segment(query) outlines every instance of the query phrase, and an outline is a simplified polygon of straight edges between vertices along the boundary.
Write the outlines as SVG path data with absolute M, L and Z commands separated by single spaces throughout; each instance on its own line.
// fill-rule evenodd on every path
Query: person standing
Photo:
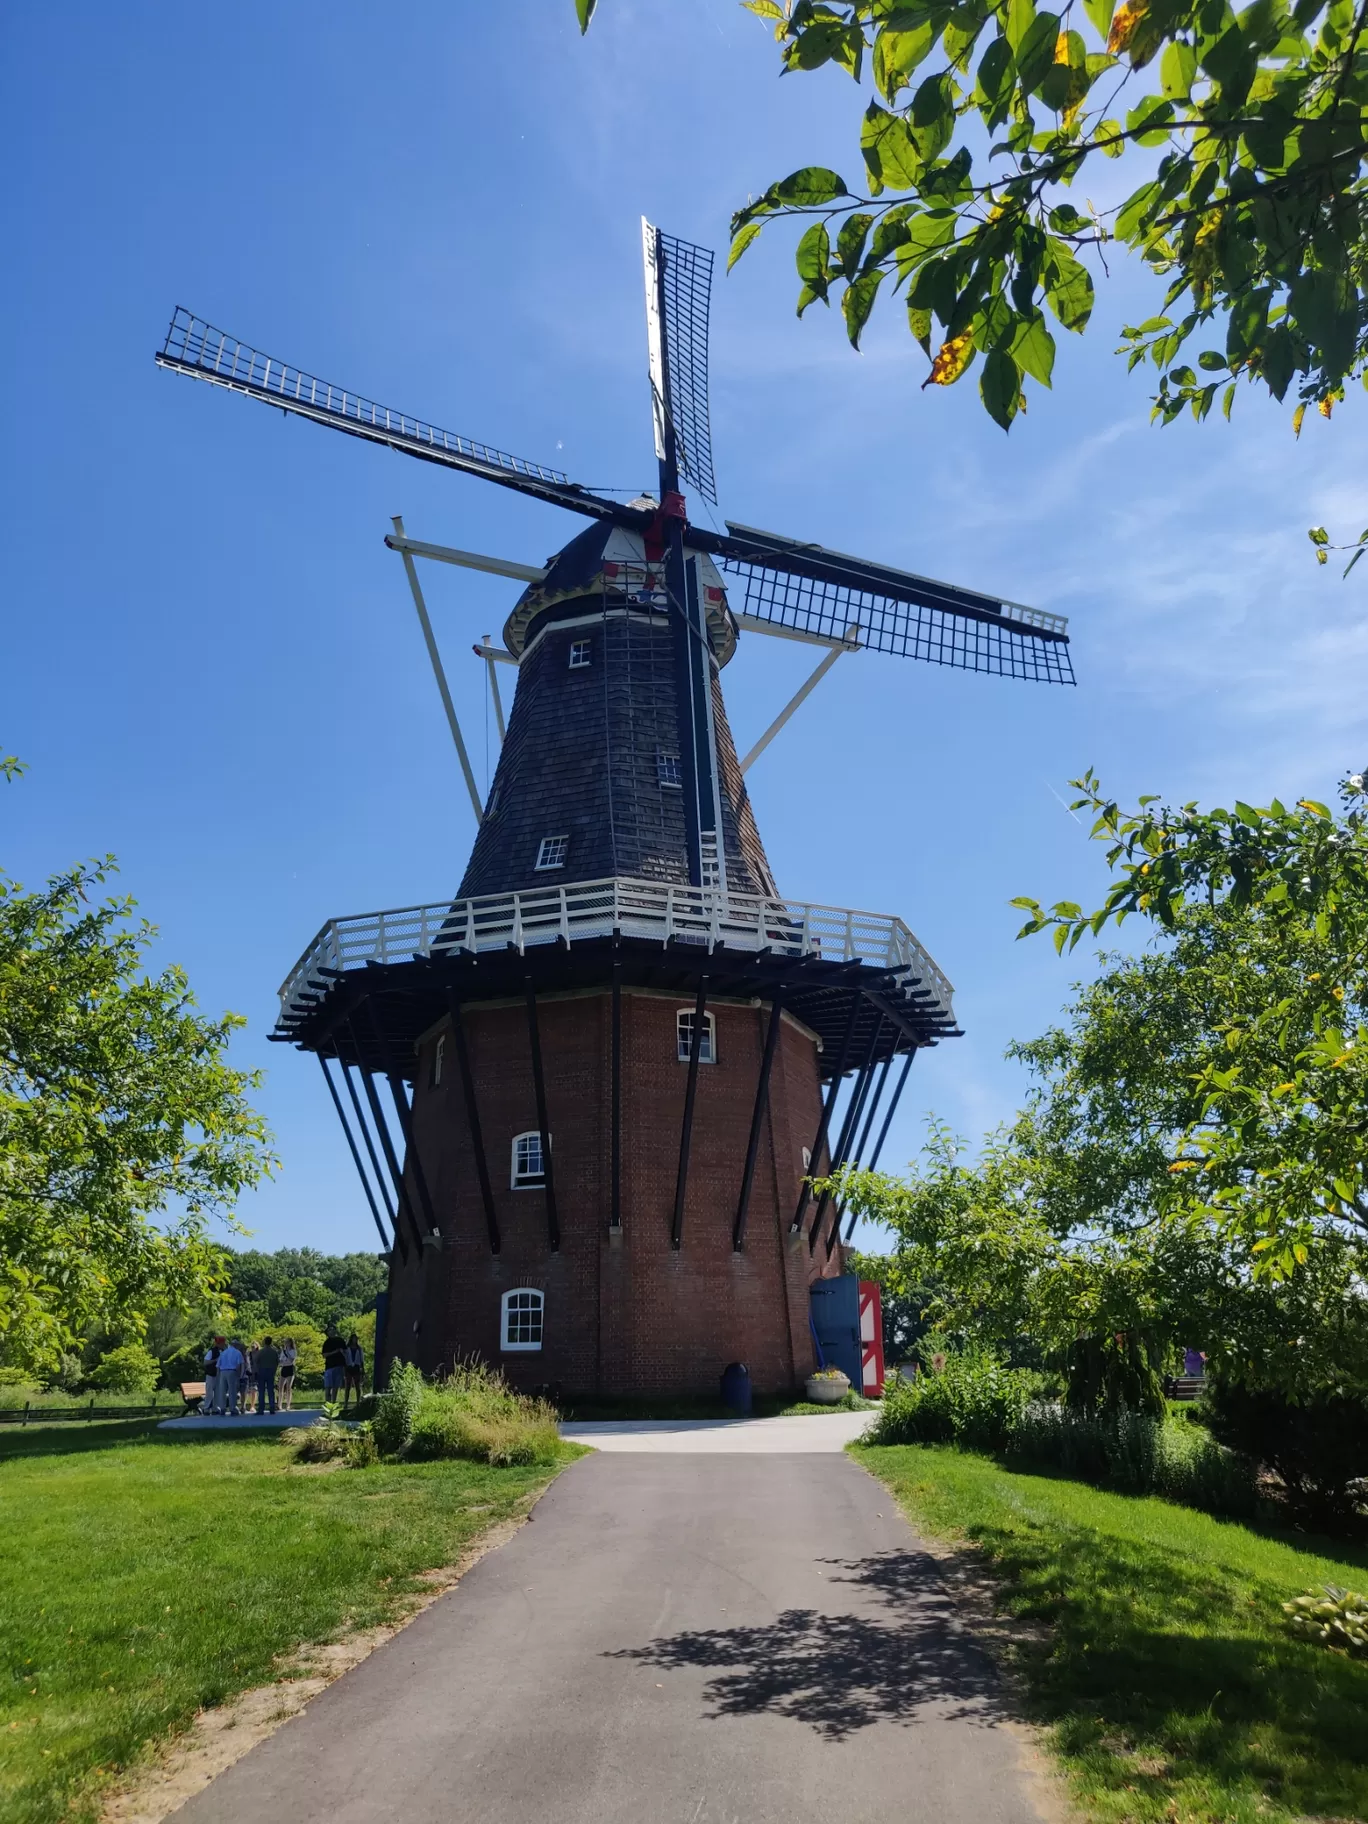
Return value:
M 215 1410 L 228 1416 L 239 1416 L 239 1385 L 244 1363 L 242 1351 L 234 1339 L 221 1350 L 218 1361 L 218 1403 Z
M 218 1367 L 225 1339 L 216 1336 L 212 1340 L 203 1358 L 204 1372 L 204 1393 L 199 1411 L 206 1416 L 220 1413 Z
M 280 1352 L 273 1346 L 272 1339 L 268 1334 L 255 1352 L 255 1365 L 257 1400 L 256 1410 L 259 1416 L 269 1411 L 272 1416 L 277 1413 L 276 1386 L 276 1374 L 280 1359 Z
M 356 1333 L 352 1332 L 348 1337 L 344 1354 L 344 1409 L 350 1402 L 351 1396 L 354 1390 L 358 1406 L 362 1398 L 365 1361 L 364 1353 Z
M 279 1375 L 280 1410 L 287 1412 L 292 1409 L 292 1398 L 297 1359 L 297 1348 L 293 1339 L 287 1337 L 284 1341 L 280 1354 Z
M 346 1343 L 333 1331 L 325 1338 L 322 1348 L 324 1367 L 324 1394 L 325 1402 L 335 1401 L 342 1394 L 345 1374 Z
M 256 1389 L 257 1361 L 257 1345 L 249 1341 L 243 1346 L 244 1354 L 244 1361 L 241 1384 L 242 1389 L 241 1410 L 245 1415 L 255 1410 L 260 1410 L 259 1403 L 254 1407 L 253 1400 Z

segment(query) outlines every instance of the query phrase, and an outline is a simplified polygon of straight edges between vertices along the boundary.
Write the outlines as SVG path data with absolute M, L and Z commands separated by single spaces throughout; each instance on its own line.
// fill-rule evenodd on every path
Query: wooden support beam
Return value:
M 363 1167 L 362 1160 L 325 1057 L 320 1051 L 318 1057 L 323 1076 L 340 1122 L 370 1210 L 381 1239 L 383 1251 L 388 1252 L 392 1245 L 380 1216 L 373 1191 Z
M 388 1165 L 398 1204 L 408 1223 L 413 1239 L 421 1258 L 423 1235 L 412 1206 L 408 1191 L 370 1071 L 361 1065 L 362 1081 L 376 1131 Z M 353 1043 L 357 1042 L 349 1019 L 348 1026 L 353 1032 Z
M 881 1014 L 876 1020 L 866 1055 L 854 1088 L 831 1168 L 832 1174 L 843 1168 L 849 1159 L 874 1073 L 873 1061 L 883 1026 L 883 1018 Z M 829 1259 L 840 1234 L 842 1206 L 837 1198 L 831 1230 L 827 1238 L 826 1254 Z M 822 1196 L 812 1227 L 813 1238 L 819 1234 L 827 1207 L 833 1201 L 833 1192 L 827 1191 Z
M 392 1203 L 384 1172 L 376 1153 L 369 1126 L 365 1120 L 349 1064 L 338 1053 L 342 1074 L 363 1140 L 381 1199 L 401 1260 L 406 1262 L 408 1257 L 408 1245 L 399 1223 L 396 1208 Z
M 534 1088 L 541 1141 L 549 1246 L 552 1251 L 559 1251 L 560 1232 L 554 1186 L 552 1154 L 535 991 L 532 977 L 529 972 L 524 978 Z
M 689 1061 L 671 1236 L 672 1248 L 677 1251 L 682 1247 L 683 1222 L 697 1081 L 705 1022 L 708 976 L 700 975 L 693 1019 Z
M 385 1034 L 382 1021 L 376 1017 L 373 1005 L 368 1000 L 367 1008 L 379 1046 L 387 1079 L 405 1143 L 407 1156 L 406 1163 L 411 1164 L 429 1234 L 438 1237 L 440 1232 L 419 1149 L 415 1139 L 410 1106 L 401 1076 L 398 1071 Z
M 771 1071 L 782 1024 L 782 995 L 776 991 L 771 1008 L 761 1063 L 739 1199 L 733 1229 L 733 1249 L 738 1252 L 744 1249 L 749 1204 L 766 1109 Z
M 903 1070 L 899 1078 L 875 1147 L 868 1163 L 867 1169 L 872 1171 L 876 1168 L 890 1127 L 909 1075 L 917 1051 L 908 1052 Z
M 838 1059 L 823 1106 L 816 1134 L 810 1152 L 808 1173 L 819 1171 L 819 1159 L 822 1146 L 825 1142 L 836 1099 L 848 1061 L 849 1052 L 860 1008 L 861 996 L 852 994 L 850 1011 Z M 811 1178 L 805 1176 L 794 1216 L 790 1225 L 790 1233 L 800 1233 L 811 1196 Z
M 459 997 L 454 988 L 448 988 L 447 996 L 454 1048 L 461 1077 L 468 1127 L 470 1132 L 484 1211 L 491 1254 L 496 1255 L 501 1251 L 501 1238 L 483 1138 L 475 1086 Z
M 620 958 L 615 956 L 612 969 L 611 1014 L 611 1100 L 610 1229 L 617 1231 L 622 1228 L 621 1183 L 621 1144 L 622 984 L 622 966 Z

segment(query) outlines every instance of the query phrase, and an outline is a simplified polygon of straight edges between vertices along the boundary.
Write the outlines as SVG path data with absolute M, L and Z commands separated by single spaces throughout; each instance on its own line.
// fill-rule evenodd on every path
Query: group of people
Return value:
M 248 1413 L 268 1414 L 291 1410 L 298 1355 L 295 1339 L 287 1337 L 277 1346 L 269 1335 L 258 1344 L 215 1336 L 204 1356 L 205 1390 L 199 1411 L 205 1415 L 236 1417 Z M 346 1340 L 331 1332 L 323 1342 L 324 1399 L 350 1405 L 353 1392 L 359 1404 L 362 1395 L 365 1365 L 364 1351 L 354 1331 Z

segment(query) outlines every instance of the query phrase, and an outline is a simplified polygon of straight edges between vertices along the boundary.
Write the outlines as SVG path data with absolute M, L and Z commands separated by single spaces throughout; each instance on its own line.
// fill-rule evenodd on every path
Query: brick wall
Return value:
M 688 1065 L 677 1058 L 677 1013 L 694 999 L 625 990 L 622 997 L 622 1229 L 611 1232 L 611 996 L 604 990 L 544 997 L 538 1005 L 561 1241 L 557 1252 L 549 1247 L 546 1193 L 511 1188 L 513 1136 L 537 1127 L 526 1011 L 522 1004 L 468 1005 L 464 1018 L 503 1247 L 491 1255 L 454 1046 L 448 1037 L 441 1084 L 429 1083 L 435 1035 L 423 1047 L 414 1098 L 414 1131 L 445 1243 L 418 1262 L 393 1270 L 392 1348 L 426 1366 L 475 1354 L 500 1365 L 516 1385 L 559 1383 L 566 1391 L 640 1395 L 713 1392 L 728 1361 L 745 1360 L 758 1390 L 788 1389 L 813 1367 L 806 1290 L 814 1273 L 840 1271 L 839 1257 L 810 1259 L 807 1238 L 787 1235 L 821 1106 L 815 1041 L 786 1018 L 773 1070 L 743 1252 L 733 1251 L 732 1233 L 770 1007 L 713 1002 L 717 1062 L 700 1066 L 681 1249 L 671 1248 L 671 1231 Z M 500 1353 L 500 1295 L 521 1285 L 546 1294 L 544 1346 L 539 1353 Z

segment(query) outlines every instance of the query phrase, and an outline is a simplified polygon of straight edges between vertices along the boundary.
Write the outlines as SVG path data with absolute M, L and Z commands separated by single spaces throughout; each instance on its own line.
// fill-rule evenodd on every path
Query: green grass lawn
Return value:
M 293 1467 L 290 1453 L 274 1437 L 160 1433 L 149 1422 L 0 1433 L 0 1815 L 7 1824 L 47 1824 L 94 1815 L 101 1783 L 136 1759 L 144 1744 L 184 1725 L 201 1706 L 216 1704 L 270 1678 L 276 1654 L 390 1618 L 418 1585 L 416 1573 L 452 1562 L 478 1533 L 516 1510 L 555 1473 L 544 1469 L 494 1469 L 459 1461 L 322 1471 Z
M 1031 1715 L 1048 1725 L 1085 1812 L 1097 1820 L 1163 1820 L 1168 1824 L 1269 1824 L 1269 1820 L 1368 1820 L 1368 1665 L 1298 1641 L 1283 1628 L 1280 1602 L 1324 1581 L 1364 1589 L 1368 1556 L 1335 1543 L 1223 1521 L 1160 1500 L 1105 1493 L 1074 1481 L 1006 1471 L 989 1459 L 938 1447 L 855 1447 L 857 1458 L 891 1487 L 914 1523 L 933 1536 L 971 1542 L 991 1563 L 1007 1613 L 1048 1624 L 1048 1640 L 1021 1639 L 1012 1650 Z

